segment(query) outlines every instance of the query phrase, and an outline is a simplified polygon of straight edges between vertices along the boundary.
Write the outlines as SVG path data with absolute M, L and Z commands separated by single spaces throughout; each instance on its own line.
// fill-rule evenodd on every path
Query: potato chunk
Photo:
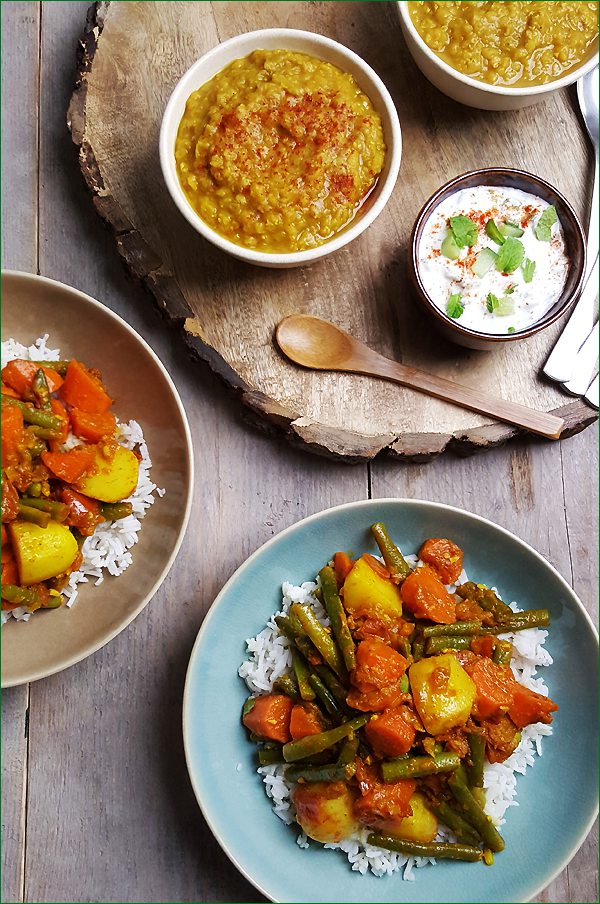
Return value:
M 353 834 L 359 826 L 353 812 L 354 797 L 348 786 L 342 782 L 312 782 L 297 785 L 292 795 L 298 822 L 307 836 L 322 843 L 337 843 Z
M 73 562 L 78 552 L 78 547 L 75 538 L 68 528 L 52 519 L 44 529 L 34 523 L 15 521 L 8 526 L 18 568 L 20 583 L 25 586 L 42 582 L 65 572 Z
M 469 718 L 476 694 L 475 684 L 452 653 L 445 653 L 440 655 L 426 658 L 414 663 L 409 670 L 410 683 L 416 708 L 427 731 L 434 736 L 445 732 L 452 728 L 463 726 Z
M 434 814 L 428 809 L 424 795 L 419 792 L 415 792 L 410 799 L 409 804 L 412 810 L 412 815 L 399 819 L 391 819 L 380 825 L 380 830 L 405 840 L 426 843 L 433 841 L 437 833 L 437 820 Z
M 103 502 L 112 503 L 125 499 L 134 491 L 138 481 L 139 461 L 133 452 L 114 442 L 98 445 L 93 467 L 82 477 L 74 483 L 75 489 L 92 498 Z
M 394 617 L 402 615 L 402 602 L 399 589 L 389 580 L 376 573 L 367 563 L 364 559 L 360 558 L 355 563 L 345 579 L 343 587 L 343 600 L 346 611 L 356 616 L 383 614 Z

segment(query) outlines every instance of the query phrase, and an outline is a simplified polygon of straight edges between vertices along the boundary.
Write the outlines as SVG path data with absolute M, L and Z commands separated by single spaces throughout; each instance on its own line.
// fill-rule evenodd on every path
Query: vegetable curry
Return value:
M 274 682 L 273 692 L 247 699 L 241 719 L 258 745 L 259 764 L 284 763 L 286 780 L 295 784 L 292 795 L 297 821 L 308 837 L 323 843 L 337 843 L 364 828 L 369 829 L 368 844 L 409 855 L 493 863 L 493 855 L 505 848 L 503 839 L 485 811 L 484 763 L 504 762 L 517 749 L 523 727 L 536 722 L 550 723 L 557 706 L 551 699 L 518 683 L 511 670 L 512 644 L 501 636 L 550 623 L 547 609 L 515 612 L 485 585 L 460 581 L 463 551 L 448 538 L 428 538 L 421 546 L 418 565 L 412 568 L 390 538 L 383 523 L 371 526 L 383 560 L 366 554 L 354 560 L 341 551 L 320 571 L 316 595 L 326 610 L 330 626 L 324 626 L 311 606 L 293 602 L 287 614 L 276 616 L 278 628 L 290 641 L 292 668 Z M 456 841 L 434 841 L 441 826 L 449 829 Z
M 61 591 L 82 561 L 81 548 L 86 537 L 91 536 L 101 522 L 119 520 L 131 514 L 132 504 L 120 501 L 132 494 L 138 482 L 139 459 L 116 440 L 117 419 L 110 409 L 113 403 L 98 372 L 75 360 L 42 363 L 23 359 L 13 359 L 2 370 L 2 610 L 24 607 L 29 611 L 60 606 L 63 601 Z

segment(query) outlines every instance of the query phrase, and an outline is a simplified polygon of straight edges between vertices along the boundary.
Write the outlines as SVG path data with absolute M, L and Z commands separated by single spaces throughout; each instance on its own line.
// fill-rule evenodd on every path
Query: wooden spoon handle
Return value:
M 363 374 L 379 376 L 425 393 L 445 401 L 454 402 L 468 409 L 491 416 L 498 420 L 522 427 L 534 433 L 553 439 L 558 439 L 564 426 L 564 420 L 554 415 L 532 409 L 518 403 L 510 402 L 487 394 L 471 387 L 395 362 L 380 355 L 365 347 L 366 354 L 353 362 L 352 370 L 356 369 Z

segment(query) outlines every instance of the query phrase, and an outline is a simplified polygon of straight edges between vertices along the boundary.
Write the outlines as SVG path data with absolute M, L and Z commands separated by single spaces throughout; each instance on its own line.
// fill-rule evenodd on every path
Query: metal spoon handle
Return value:
M 559 438 L 564 425 L 563 419 L 554 415 L 532 409 L 518 403 L 511 402 L 489 395 L 474 388 L 395 362 L 376 353 L 364 345 L 364 351 L 354 356 L 342 369 L 385 378 L 428 394 L 445 401 L 452 402 L 479 413 L 489 415 L 498 420 L 522 427 L 534 433 L 555 439 Z

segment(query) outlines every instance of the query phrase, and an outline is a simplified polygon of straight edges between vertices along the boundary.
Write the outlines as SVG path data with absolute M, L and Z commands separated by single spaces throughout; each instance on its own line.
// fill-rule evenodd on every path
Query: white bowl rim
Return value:
M 317 521 L 323 515 L 342 510 L 359 510 L 375 504 L 391 503 L 402 504 L 418 508 L 433 505 L 441 509 L 467 516 L 484 525 L 491 526 L 522 546 L 554 574 L 577 606 L 598 642 L 598 632 L 590 616 L 575 591 L 552 564 L 528 543 L 509 530 L 484 517 L 452 505 L 431 500 L 396 497 L 383 497 L 375 499 L 365 499 L 339 504 L 312 514 L 295 522 L 269 539 L 240 564 L 218 593 L 205 615 L 192 649 L 186 673 L 182 707 L 182 728 L 186 765 L 194 793 L 200 809 L 213 835 L 226 855 L 242 875 L 262 894 L 271 901 L 276 901 L 245 869 L 235 858 L 223 836 L 216 829 L 202 802 L 200 789 L 191 770 L 192 756 L 188 729 L 191 701 L 191 672 L 204 636 L 219 604 L 240 574 L 248 568 L 265 550 L 275 544 L 281 537 L 289 534 L 301 526 Z M 550 876 L 546 877 L 543 884 L 533 889 L 526 901 L 531 901 L 559 875 L 575 855 L 591 830 L 598 815 L 598 800 L 587 825 L 583 829 L 567 855 L 558 865 Z
M 61 672 L 80 662 L 106 645 L 127 627 L 140 613 L 155 594 L 165 579 L 172 566 L 182 544 L 187 528 L 191 512 L 194 484 L 194 459 L 192 438 L 187 416 L 177 389 L 167 370 L 149 344 L 122 318 L 108 307 L 84 292 L 58 280 L 25 271 L 2 269 L 1 276 L 15 277 L 26 282 L 33 281 L 66 290 L 106 314 L 120 325 L 131 337 L 139 342 L 161 372 L 170 389 L 182 420 L 186 441 L 186 461 L 189 471 L 189 476 L 183 520 L 172 551 L 163 569 L 150 590 L 142 599 L 133 612 L 128 615 L 125 621 L 120 621 L 115 629 L 104 635 L 100 642 L 90 643 L 81 651 L 64 660 L 60 666 L 34 672 L 24 681 L 2 682 L 2 689 L 35 681 Z
M 402 155 L 402 139 L 400 123 L 396 106 L 384 82 L 371 66 L 356 53 L 341 43 L 318 33 L 295 28 L 267 28 L 239 34 L 217 45 L 203 55 L 184 72 L 173 89 L 163 115 L 159 139 L 159 154 L 163 177 L 170 195 L 179 210 L 194 229 L 220 249 L 250 263 L 285 265 L 299 265 L 312 262 L 338 250 L 363 233 L 383 210 L 396 183 Z M 291 253 L 262 252 L 246 248 L 220 236 L 194 211 L 182 190 L 175 168 L 173 151 L 174 135 L 170 126 L 184 85 L 194 72 L 216 58 L 225 50 L 250 41 L 257 41 L 255 49 L 260 49 L 260 38 L 281 37 L 283 48 L 287 37 L 303 39 L 313 43 L 316 57 L 318 47 L 326 47 L 336 51 L 349 60 L 368 77 L 382 102 L 389 117 L 391 132 L 386 153 L 390 155 L 389 170 L 382 182 L 379 193 L 366 212 L 334 237 L 318 247 Z
M 412 22 L 408 7 L 408 0 L 397 0 L 398 11 L 403 24 L 432 63 L 436 64 L 443 72 L 466 85 L 480 90 L 486 93 L 510 97 L 521 97 L 542 95 L 567 86 L 579 79 L 599 65 L 599 49 L 594 53 L 591 58 L 560 78 L 543 84 L 529 87 L 516 87 L 492 85 L 464 74 L 453 68 L 430 49 Z

